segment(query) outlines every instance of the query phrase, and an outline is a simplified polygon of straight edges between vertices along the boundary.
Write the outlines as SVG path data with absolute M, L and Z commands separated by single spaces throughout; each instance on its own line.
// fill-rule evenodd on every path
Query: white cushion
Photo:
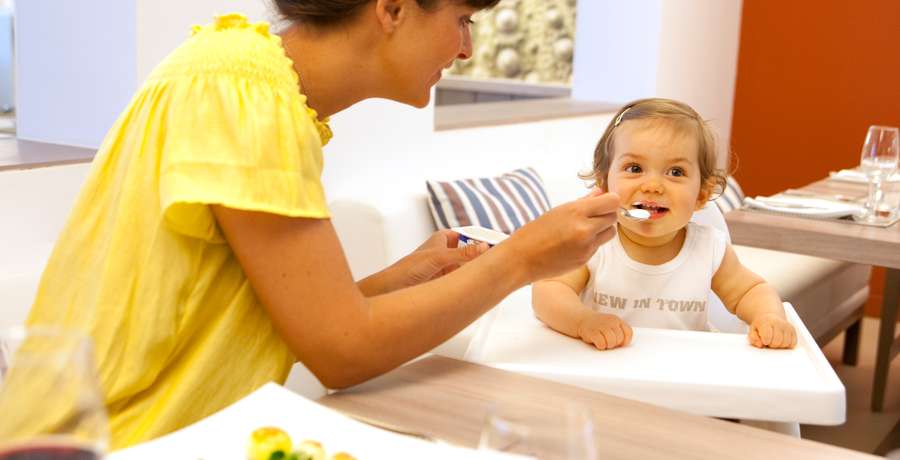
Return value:
M 807 289 L 815 288 L 820 281 L 848 264 L 843 262 L 804 255 L 738 245 L 734 249 L 740 261 L 750 269 L 771 283 L 782 297 L 793 297 Z

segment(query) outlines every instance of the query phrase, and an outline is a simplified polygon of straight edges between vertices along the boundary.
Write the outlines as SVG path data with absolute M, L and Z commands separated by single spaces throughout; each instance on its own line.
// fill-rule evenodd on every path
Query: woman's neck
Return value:
M 649 265 L 661 265 L 675 258 L 681 250 L 686 237 L 686 229 L 683 228 L 671 234 L 653 238 L 646 238 L 631 232 L 619 224 L 617 230 L 619 235 L 619 239 L 627 255 L 632 259 L 638 262 Z
M 318 113 L 319 118 L 326 118 L 362 100 L 375 96 L 378 78 L 372 70 L 378 67 L 371 62 L 371 42 L 367 43 L 358 27 L 349 26 L 336 29 L 318 30 L 313 27 L 294 24 L 280 33 L 286 55 L 293 62 L 293 66 L 300 79 L 301 92 L 307 97 L 307 104 Z

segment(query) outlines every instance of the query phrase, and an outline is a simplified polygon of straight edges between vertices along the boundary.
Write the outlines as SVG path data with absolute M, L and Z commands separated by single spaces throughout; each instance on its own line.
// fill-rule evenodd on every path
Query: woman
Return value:
M 170 432 L 223 408 L 269 380 L 284 381 L 293 362 L 300 359 L 328 388 L 351 386 L 391 369 L 447 340 L 519 286 L 583 265 L 599 245 L 612 237 L 617 199 L 613 196 L 592 196 L 558 207 L 520 230 L 505 243 L 485 252 L 485 247 L 457 248 L 457 234 L 439 231 L 414 252 L 383 271 L 356 283 L 352 278 L 329 217 L 320 180 L 323 145 L 331 138 L 327 117 L 366 98 L 383 97 L 422 108 L 445 66 L 471 55 L 470 15 L 498 0 L 274 0 L 275 5 L 290 25 L 277 37 L 263 24 L 250 24 L 240 15 L 221 16 L 212 26 L 194 28 L 194 35 L 158 66 L 109 133 L 45 271 L 29 323 L 60 323 L 88 330 L 95 342 L 100 376 L 110 416 L 113 448 L 120 448 Z

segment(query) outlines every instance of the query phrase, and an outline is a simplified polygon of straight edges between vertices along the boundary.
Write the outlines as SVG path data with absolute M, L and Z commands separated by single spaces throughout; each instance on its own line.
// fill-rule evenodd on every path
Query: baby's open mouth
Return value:
M 662 216 L 669 211 L 669 208 L 665 207 L 653 202 L 635 202 L 632 206 L 633 208 L 646 210 L 650 212 L 650 219 L 658 218 Z

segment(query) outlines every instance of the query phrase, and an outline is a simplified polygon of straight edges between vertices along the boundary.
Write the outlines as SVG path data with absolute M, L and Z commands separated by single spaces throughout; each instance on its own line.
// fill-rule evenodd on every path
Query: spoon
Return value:
M 649 219 L 651 215 L 650 211 L 643 209 L 627 209 L 623 207 L 620 207 L 620 214 L 627 218 L 637 221 L 644 221 Z

